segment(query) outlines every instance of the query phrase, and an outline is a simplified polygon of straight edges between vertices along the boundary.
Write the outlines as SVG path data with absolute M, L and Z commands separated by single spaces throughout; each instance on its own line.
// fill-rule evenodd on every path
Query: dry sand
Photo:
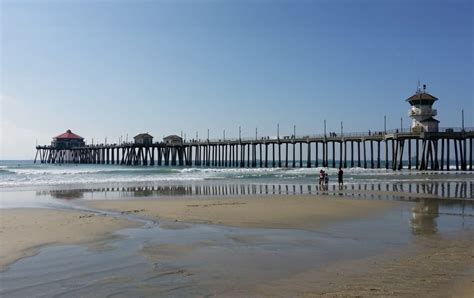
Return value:
M 362 218 L 394 207 L 402 203 L 392 201 L 356 200 L 310 196 L 285 196 L 255 197 L 248 196 L 244 197 L 219 199 L 215 198 L 192 199 L 180 198 L 158 199 L 154 200 L 100 201 L 89 202 L 88 206 L 95 208 L 124 212 L 134 212 L 150 218 L 175 221 L 224 225 L 239 227 L 272 228 L 313 229 L 332 222 Z
M 126 220 L 114 218 L 92 213 L 53 210 L 45 209 L 0 209 L 0 270 L 5 269 L 7 265 L 23 257 L 33 255 L 37 252 L 37 248 L 44 245 L 57 244 L 81 244 L 90 243 L 111 237 L 111 232 L 122 228 L 140 226 L 140 223 L 132 222 Z

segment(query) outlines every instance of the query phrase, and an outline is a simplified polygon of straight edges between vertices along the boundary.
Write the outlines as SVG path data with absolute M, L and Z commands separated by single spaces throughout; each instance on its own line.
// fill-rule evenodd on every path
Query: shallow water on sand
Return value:
M 73 200 L 114 200 L 140 198 L 155 198 L 175 196 L 186 197 L 221 197 L 267 195 L 309 195 L 344 196 L 359 199 L 394 200 L 416 200 L 420 198 L 459 199 L 473 200 L 474 190 L 474 181 L 435 181 L 409 181 L 401 183 L 389 183 L 379 182 L 350 184 L 340 187 L 334 184 L 323 186 L 315 184 L 270 184 L 248 183 L 237 181 L 228 184 L 214 183 L 187 184 L 155 186 L 104 187 L 40 189 L 36 190 L 18 188 L 14 189 L 9 188 L 0 190 L 0 208 L 66 208 L 70 207 L 67 202 Z

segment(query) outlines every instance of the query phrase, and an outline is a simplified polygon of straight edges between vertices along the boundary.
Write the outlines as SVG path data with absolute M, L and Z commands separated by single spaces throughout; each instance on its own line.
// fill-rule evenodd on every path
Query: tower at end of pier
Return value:
M 437 110 L 432 108 L 434 102 L 439 99 L 430 94 L 426 92 L 426 85 L 423 85 L 423 90 L 418 86 L 416 93 L 407 99 L 406 100 L 411 106 L 410 110 L 408 111 L 408 115 L 412 118 L 411 131 L 416 133 L 423 132 L 438 132 L 439 128 L 439 121 L 434 118 L 437 114 Z

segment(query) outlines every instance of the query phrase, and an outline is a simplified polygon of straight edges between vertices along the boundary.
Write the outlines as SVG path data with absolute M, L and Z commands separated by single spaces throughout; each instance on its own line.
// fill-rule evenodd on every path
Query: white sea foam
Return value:
M 119 183 L 142 182 L 172 182 L 195 181 L 201 181 L 207 179 L 202 177 L 197 177 L 161 176 L 157 177 L 143 176 L 128 177 L 121 176 L 117 177 L 111 177 L 103 178 L 99 180 L 94 177 L 82 177 L 75 179 L 44 179 L 42 178 L 30 179 L 0 180 L 0 187 L 34 186 L 68 185 L 81 184 L 114 184 Z
M 120 167 L 116 168 L 112 167 L 90 168 L 72 168 L 65 166 L 60 167 L 34 168 L 12 168 L 6 169 L 13 173 L 19 174 L 30 175 L 43 175 L 47 174 L 52 175 L 62 175 L 85 174 L 110 173 L 133 172 L 146 171 L 147 168 Z M 149 170 L 152 171 L 152 169 Z

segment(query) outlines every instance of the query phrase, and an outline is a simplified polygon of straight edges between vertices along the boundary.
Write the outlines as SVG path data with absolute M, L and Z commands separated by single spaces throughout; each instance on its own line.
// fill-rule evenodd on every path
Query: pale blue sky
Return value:
M 323 120 L 327 119 L 328 131 L 339 131 L 340 121 L 344 121 L 345 131 L 383 130 L 383 114 L 387 115 L 389 128 L 398 128 L 402 116 L 405 127 L 409 125 L 407 97 L 413 94 L 418 80 L 428 85 L 428 91 L 440 99 L 436 104 L 441 126 L 461 126 L 461 108 L 465 110 L 466 126 L 473 126 L 474 94 L 473 27 L 473 2 L 468 0 L 420 1 L 397 0 L 361 1 L 65 1 L 0 1 L 1 17 L 1 159 L 34 158 L 36 138 L 42 144 L 69 128 L 87 139 L 117 141 L 120 136 L 148 132 L 156 137 L 183 132 L 189 137 L 207 135 L 208 127 L 213 138 L 221 137 L 224 128 L 228 137 L 237 136 L 240 124 L 244 136 L 253 136 L 257 126 L 261 135 L 276 135 L 276 124 L 280 123 L 281 135 L 291 134 L 295 123 L 298 134 L 316 134 L 323 131 Z

